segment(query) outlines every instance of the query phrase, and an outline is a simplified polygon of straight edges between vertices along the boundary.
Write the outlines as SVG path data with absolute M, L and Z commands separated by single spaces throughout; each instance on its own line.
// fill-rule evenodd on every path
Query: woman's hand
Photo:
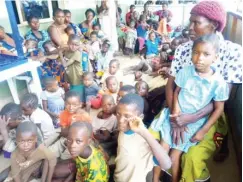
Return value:
M 189 140 L 193 143 L 199 142 L 203 140 L 205 135 L 206 135 L 207 132 L 202 129 L 201 129 Z

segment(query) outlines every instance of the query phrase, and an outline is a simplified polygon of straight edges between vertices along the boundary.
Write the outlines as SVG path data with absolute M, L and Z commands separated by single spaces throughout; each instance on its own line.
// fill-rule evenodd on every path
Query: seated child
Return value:
M 31 93 L 27 93 L 29 94 L 25 94 L 21 100 L 20 104 L 22 111 L 25 116 L 29 118 L 29 120 L 36 124 L 40 129 L 42 133 L 43 137 L 42 135 L 44 141 L 54 134 L 55 132 L 56 134 L 54 127 L 51 117 L 43 110 L 39 108 L 38 107 L 38 98 L 35 94 Z
M 99 79 L 104 73 L 104 72 L 108 70 L 110 61 L 112 60 L 113 56 L 112 52 L 109 50 L 111 45 L 109 40 L 105 40 L 102 45 L 101 50 L 101 51 L 97 53 L 95 60 L 95 66 L 96 64 L 98 65 L 93 68 L 93 69 L 96 73 L 97 71 L 96 75 Z
M 101 88 L 94 82 L 94 78 L 93 73 L 89 72 L 85 72 L 83 76 L 84 90 L 84 99 L 81 101 L 86 103 L 86 111 L 89 112 L 91 107 L 95 109 L 96 109 L 100 108 L 101 104 L 101 95 L 103 92 Z
M 103 31 L 102 32 L 100 24 L 97 23 L 93 25 L 93 30 L 97 32 L 97 37 L 100 43 L 105 39 L 107 38 Z
M 120 88 L 123 84 L 122 80 L 123 76 L 121 71 L 119 70 L 120 66 L 120 64 L 118 60 L 117 59 L 113 59 L 110 61 L 109 68 L 108 72 L 105 72 L 100 82 L 103 89 L 106 90 L 107 88 L 106 81 L 105 81 L 107 77 L 112 76 L 116 77 L 116 78 L 118 82 Z
M 51 77 L 49 78 L 47 78 L 44 80 L 45 84 L 45 89 L 46 90 L 42 91 L 41 96 L 40 96 L 42 100 L 43 110 L 47 112 L 51 117 L 55 126 L 57 126 L 58 123 L 59 125 L 59 116 L 60 112 L 64 110 L 64 90 L 58 86 L 58 83 L 56 79 Z
M 124 55 L 133 55 L 134 53 L 135 46 L 137 38 L 137 32 L 135 28 L 135 22 L 133 21 L 131 21 L 128 29 L 127 30 L 126 34 L 125 35 L 125 43 L 124 52 L 123 50 Z
M 82 34 L 78 26 L 75 24 L 71 22 L 71 15 L 72 15 L 70 11 L 71 10 L 64 9 L 66 10 L 63 10 L 65 17 L 65 25 L 66 23 L 67 27 L 71 27 L 75 35 L 82 36 Z M 66 33 L 69 35 L 67 32 Z
M 94 66 L 95 68 L 95 57 L 100 51 L 100 42 L 98 40 L 98 33 L 96 31 L 92 31 L 94 32 L 91 32 L 90 37 L 91 41 L 90 43 L 89 58 L 93 68 Z
M 117 96 L 119 89 L 118 81 L 117 81 L 116 77 L 112 76 L 110 76 L 106 78 L 105 83 L 106 81 L 107 90 L 105 90 L 105 94 L 110 95 L 114 98 L 115 102 L 117 100 Z
M 44 181 L 51 182 L 52 177 L 55 165 L 56 165 L 56 157 L 42 144 L 38 146 L 37 143 L 37 127 L 34 123 L 30 122 L 23 122 L 18 125 L 16 132 L 16 136 L 17 149 L 12 153 L 11 158 L 11 169 L 9 177 L 4 181 L 19 182 L 26 182 L 30 181 L 35 178 L 37 174 L 41 173 L 41 180 Z
M 213 34 L 209 34 L 204 36 L 203 36 L 194 41 L 192 48 L 192 59 L 193 65 L 184 68 L 176 75 L 175 82 L 177 86 L 174 92 L 173 107 L 171 111 L 168 109 L 164 109 L 160 115 L 158 120 L 154 121 L 151 126 L 152 129 L 161 133 L 161 138 L 163 139 L 161 142 L 163 147 L 169 152 L 173 162 L 172 165 L 172 181 L 175 182 L 179 181 L 180 177 L 180 157 L 184 151 L 186 154 L 190 147 L 195 145 L 202 140 L 210 129 L 216 122 L 224 110 L 224 102 L 229 98 L 229 89 L 227 84 L 221 76 L 219 72 L 218 74 L 211 66 L 212 63 L 217 60 L 219 51 L 219 40 L 217 35 Z M 210 102 L 214 102 L 214 111 L 208 116 L 185 126 L 176 126 L 182 129 L 185 127 L 187 128 L 183 134 L 184 138 L 182 142 L 175 140 L 171 133 L 171 123 L 179 113 L 194 113 L 208 105 Z
M 139 51 L 141 51 L 142 50 L 144 46 L 147 33 L 148 25 L 146 22 L 146 17 L 143 15 L 141 15 L 139 21 L 139 23 L 136 30 L 137 30 L 138 39 L 139 43 Z
M 65 32 L 68 36 L 73 35 L 75 35 L 75 31 L 74 30 L 71 26 L 67 26 L 64 31 L 65 31 Z
M 90 123 L 84 122 L 74 122 L 71 126 L 68 133 L 67 142 L 68 149 L 73 159 L 75 160 L 76 164 L 77 171 L 76 176 L 76 181 L 97 181 L 108 182 L 109 176 L 109 169 L 103 153 L 100 148 L 96 148 L 91 145 L 92 137 L 92 127 Z M 71 174 L 75 176 L 75 173 Z
M 83 88 L 82 79 L 81 79 L 83 74 L 81 58 L 81 53 L 79 49 L 80 47 L 80 40 L 79 36 L 75 35 L 71 35 L 70 37 L 69 35 L 68 45 L 68 49 L 63 51 L 64 52 L 60 51 L 59 53 L 62 63 L 66 71 L 65 72 L 66 79 L 70 84 L 70 90 L 74 90 L 79 92 L 80 94 L 81 100 L 83 97 Z
M 143 116 L 144 106 L 144 102 L 142 98 L 136 94 L 127 94 L 118 103 L 116 112 L 117 112 L 118 127 L 119 131 L 118 142 L 117 156 L 115 162 L 116 162 L 116 166 L 114 174 L 114 181 L 135 182 L 145 182 L 148 174 L 153 168 L 153 154 L 158 160 L 161 168 L 166 169 L 171 168 L 171 161 L 168 155 L 161 145 L 157 142 L 146 128 L 142 122 Z
M 151 31 L 148 35 L 148 40 L 145 41 L 146 51 L 146 53 L 145 54 L 147 59 L 150 58 L 157 56 L 159 53 L 159 43 L 157 39 L 156 40 L 156 35 L 154 31 Z
M 121 87 L 120 88 L 118 92 L 117 99 L 117 103 L 119 103 L 120 99 L 126 95 L 131 93 L 135 94 L 136 92 L 135 87 L 131 85 L 125 85 Z
M 117 119 L 115 115 L 114 116 L 116 105 L 115 107 L 115 102 L 113 97 L 109 95 L 105 95 L 102 97 L 102 101 L 101 108 L 102 106 L 102 111 L 99 112 L 97 116 L 96 115 L 92 122 L 93 130 L 95 139 L 102 143 L 110 140 L 111 138 L 111 133 L 112 133 L 117 130 Z

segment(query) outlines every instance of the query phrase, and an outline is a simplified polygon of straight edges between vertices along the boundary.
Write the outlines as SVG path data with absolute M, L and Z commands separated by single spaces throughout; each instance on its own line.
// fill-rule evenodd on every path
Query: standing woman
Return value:
M 112 47 L 111 45 L 112 52 L 114 52 L 118 50 L 118 39 L 116 25 L 116 19 L 117 9 L 116 2 L 113 0 L 103 0 L 101 1 L 101 5 L 98 9 L 99 19 L 100 25 L 101 23 L 101 28 L 105 35 L 107 35 L 108 39 L 111 41 Z
M 25 39 L 28 40 L 30 39 L 35 40 L 39 43 L 37 45 L 38 49 L 40 49 L 43 53 L 44 51 L 43 45 L 44 43 L 45 42 L 50 39 L 48 32 L 45 30 L 39 30 L 40 25 L 39 20 L 39 18 L 34 16 L 30 16 L 27 21 L 28 21 L 29 27 L 30 25 L 31 30 L 29 30 L 25 36 Z

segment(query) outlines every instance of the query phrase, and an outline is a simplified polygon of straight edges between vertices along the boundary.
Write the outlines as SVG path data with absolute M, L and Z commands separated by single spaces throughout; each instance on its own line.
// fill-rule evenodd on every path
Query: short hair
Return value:
M 94 78 L 94 74 L 91 72 L 84 72 L 82 77 L 84 78 L 88 76 L 92 77 L 93 78 Z
M 140 15 L 139 20 L 140 22 L 147 19 L 146 18 L 144 15 Z
M 122 13 L 122 10 L 119 6 L 117 9 L 119 13 Z
M 29 121 L 23 121 L 25 122 L 20 122 L 22 123 L 18 124 L 16 131 L 16 135 L 20 134 L 21 133 L 25 133 L 30 132 L 37 136 L 37 127 L 33 122 Z
M 77 35 L 73 34 L 69 36 L 69 40 L 67 41 L 76 41 L 80 42 L 80 37 Z
M 160 63 L 163 63 L 167 61 L 168 60 L 168 56 L 167 52 L 163 51 L 161 51 L 160 54 Z
M 137 88 L 138 84 L 145 84 L 147 90 L 148 92 L 149 88 L 148 84 L 144 81 L 138 81 L 135 85 L 135 90 Z
M 29 107 L 27 108 L 36 109 L 38 106 L 38 98 L 36 94 L 32 93 L 28 93 L 24 95 L 20 103 L 20 104 Z
M 45 78 L 44 78 L 43 82 L 45 86 L 46 86 L 55 82 L 57 82 L 57 80 L 53 77 L 47 77 Z
M 64 12 L 62 9 L 58 8 L 57 9 L 53 11 L 53 17 L 57 16 L 55 15 L 61 12 L 65 13 Z
M 28 39 L 25 41 L 25 45 L 27 42 L 34 42 L 36 45 L 37 47 L 38 42 L 34 39 Z
M 78 92 L 74 91 L 69 91 L 65 93 L 65 101 L 66 101 L 70 98 L 75 97 L 79 99 L 80 101 L 80 94 Z
M 65 9 L 63 10 L 64 14 L 64 15 L 69 14 L 71 14 L 71 11 L 67 9 Z
M 30 15 L 27 19 L 28 24 L 30 24 L 33 19 L 35 19 L 39 20 L 39 17 L 38 17 L 34 15 Z
M 130 9 L 135 8 L 135 5 L 133 3 L 131 6 L 130 4 Z
M 92 9 L 90 8 L 86 10 L 85 13 L 86 18 L 88 14 L 90 11 L 93 15 L 93 18 L 96 14 L 95 11 Z
M 111 42 L 108 40 L 104 40 L 102 46 L 107 45 L 110 47 L 111 46 Z
M 142 97 L 136 94 L 127 94 L 119 101 L 118 106 L 119 104 L 130 105 L 134 105 L 136 109 L 139 113 L 139 114 L 143 114 L 144 108 L 144 101 Z
M 107 77 L 105 81 L 106 83 L 107 86 L 109 82 L 109 81 L 114 80 L 118 83 L 118 81 L 115 76 L 110 76 L 108 77 Z
M 92 31 L 90 34 L 90 38 L 91 36 L 92 35 L 96 35 L 98 38 L 98 32 L 96 31 Z
M 44 42 L 42 46 L 44 49 L 46 45 L 49 44 L 53 44 L 54 45 L 52 41 L 50 40 L 48 40 Z
M 102 98 L 102 104 L 103 102 L 103 101 L 109 99 L 107 100 L 111 100 L 114 105 L 115 103 L 115 101 L 113 96 L 111 95 L 103 95 Z
M 214 48 L 216 53 L 218 53 L 220 48 L 219 41 L 219 37 L 215 34 L 208 34 L 204 35 L 195 40 L 193 43 L 192 49 L 193 49 L 198 45 L 196 44 L 203 43 L 208 43 L 212 44 Z
M 123 91 L 129 93 L 127 94 L 131 93 L 135 94 L 136 91 L 134 86 L 130 85 L 123 85 L 120 89 L 119 91 Z
M 12 120 L 16 120 L 20 118 L 21 116 L 22 118 L 22 111 L 19 105 L 12 102 L 11 102 L 7 104 L 3 106 L 3 107 L 0 112 L 1 117 L 2 116 L 5 116 L 7 118 L 11 118 Z
M 98 26 L 101 28 L 101 25 L 99 23 L 95 23 L 93 26 L 93 27 Z
M 93 132 L 92 125 L 88 122 L 81 121 L 77 121 L 73 123 L 72 124 L 70 127 L 69 132 L 71 128 L 74 128 L 85 129 L 89 138 L 93 137 L 92 136 L 92 130 Z
M 64 31 L 67 33 L 69 30 L 73 30 L 74 29 L 70 26 L 67 26 Z
M 118 67 L 120 67 L 120 63 L 118 59 L 112 59 L 109 64 L 110 67 L 113 63 L 116 63 Z

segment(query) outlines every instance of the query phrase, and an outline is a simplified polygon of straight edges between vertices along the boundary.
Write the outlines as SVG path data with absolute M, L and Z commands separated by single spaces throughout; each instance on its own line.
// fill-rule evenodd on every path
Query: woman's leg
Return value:
M 172 162 L 172 182 L 179 182 L 180 176 L 180 162 L 181 156 L 183 152 L 176 149 L 172 149 L 170 153 L 170 155 Z

